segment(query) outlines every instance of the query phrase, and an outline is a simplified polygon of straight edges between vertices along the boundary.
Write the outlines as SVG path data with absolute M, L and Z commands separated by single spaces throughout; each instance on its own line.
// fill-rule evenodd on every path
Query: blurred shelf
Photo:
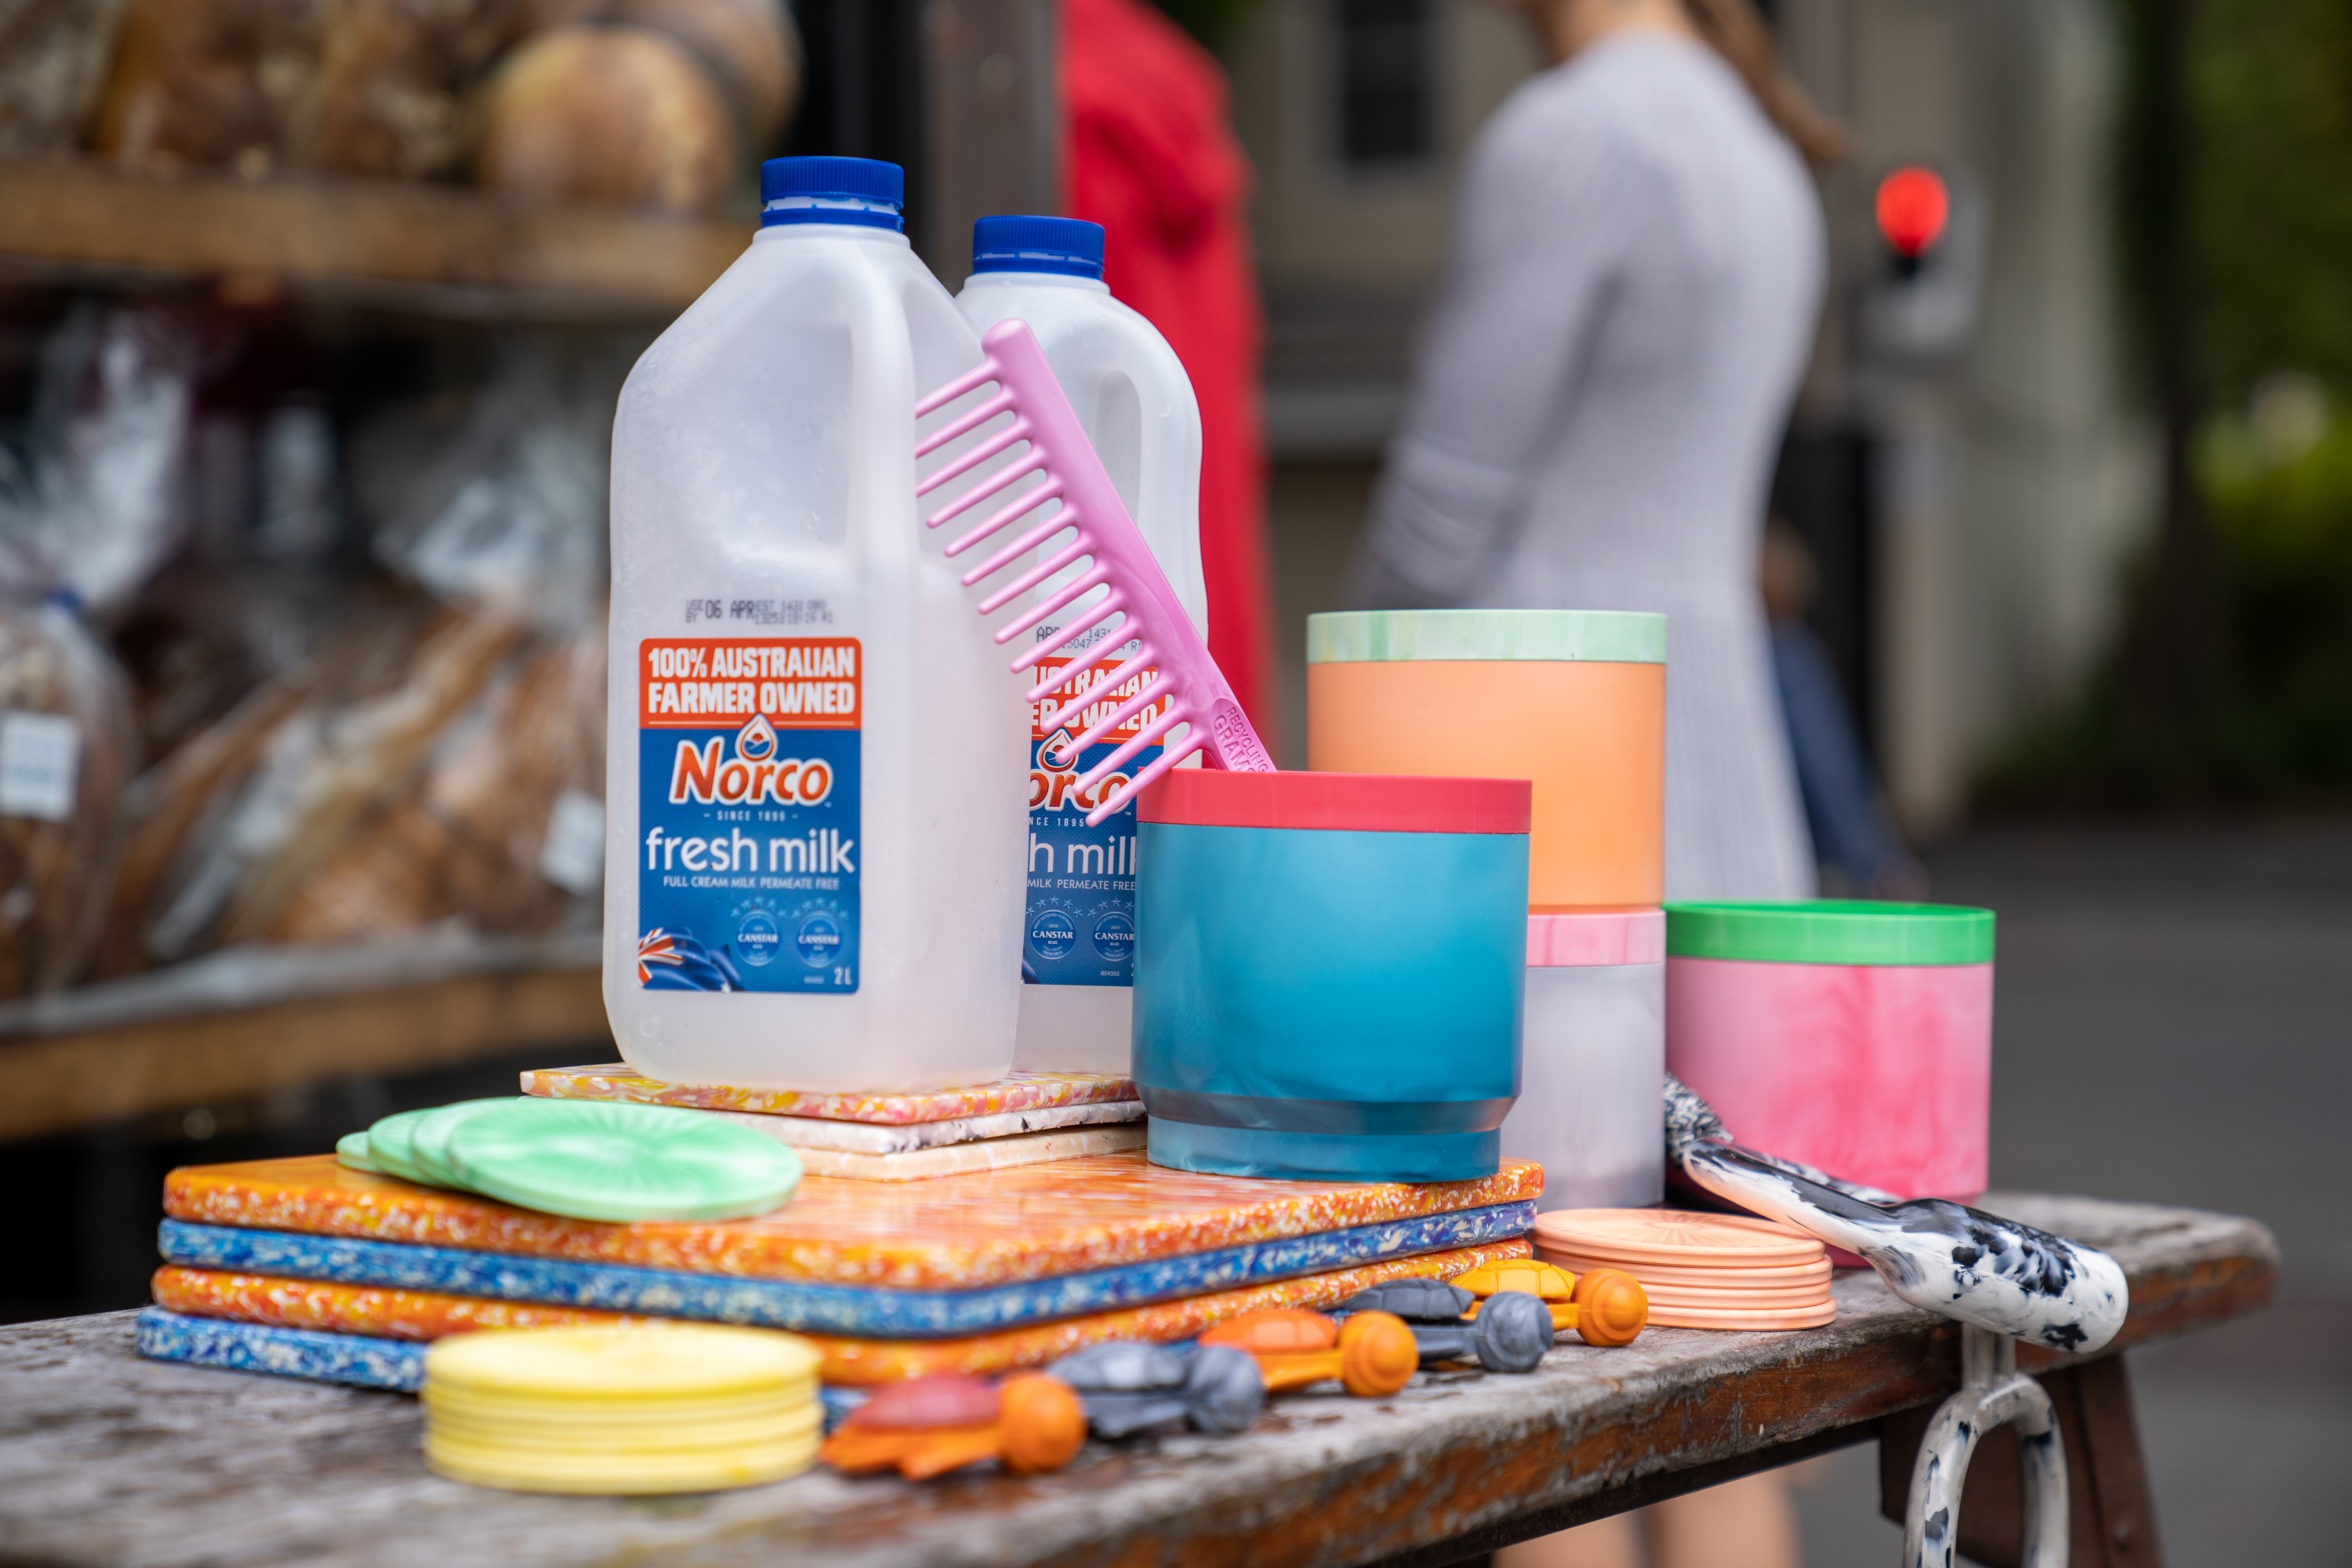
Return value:
M 606 208 L 520 204 L 462 187 L 370 180 L 287 178 L 250 181 L 214 173 L 166 178 L 129 173 L 100 163 L 73 159 L 0 159 L 0 274 L 21 280 L 73 284 L 231 283 L 250 295 L 281 289 L 296 297 L 458 317 L 551 321 L 665 321 L 681 310 L 746 247 L 754 228 L 749 220 L 684 220 Z
M 172 971 L 0 1006 L 0 1141 L 69 1131 L 139 1116 L 352 1078 L 396 1076 L 549 1047 L 575 1047 L 591 1058 L 612 1049 L 592 940 L 463 947 L 429 941 L 408 947 L 224 954 Z

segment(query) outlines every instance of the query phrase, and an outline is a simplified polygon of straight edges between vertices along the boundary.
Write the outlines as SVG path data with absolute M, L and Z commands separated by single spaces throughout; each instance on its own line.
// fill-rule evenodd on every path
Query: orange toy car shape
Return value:
M 1227 1345 L 1247 1352 L 1257 1363 L 1269 1394 L 1338 1379 L 1349 1394 L 1360 1397 L 1381 1397 L 1402 1390 L 1420 1365 L 1418 1344 L 1405 1321 L 1386 1312 L 1356 1312 L 1342 1324 L 1319 1313 L 1296 1309 L 1270 1309 L 1241 1314 L 1200 1335 L 1201 1343 Z
M 1506 1291 L 1522 1291 L 1538 1296 L 1549 1308 L 1556 1331 L 1574 1331 L 1590 1345 L 1613 1348 L 1631 1343 L 1647 1324 L 1647 1294 L 1633 1275 L 1617 1269 L 1594 1269 L 1580 1277 L 1556 1266 L 1530 1259 L 1508 1259 L 1484 1266 L 1458 1277 L 1452 1282 L 1483 1300 Z
M 998 1385 L 963 1374 L 935 1374 L 886 1386 L 848 1415 L 819 1451 L 825 1463 L 851 1474 L 895 1468 L 908 1479 L 921 1479 L 992 1458 L 1016 1474 L 1053 1471 L 1066 1464 L 1084 1443 L 1087 1428 L 1085 1411 L 1076 1393 L 1055 1378 L 1022 1373 Z

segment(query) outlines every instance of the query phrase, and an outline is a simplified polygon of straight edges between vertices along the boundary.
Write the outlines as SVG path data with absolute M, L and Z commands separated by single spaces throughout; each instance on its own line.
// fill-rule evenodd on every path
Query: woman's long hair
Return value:
M 1836 161 L 1848 151 L 1849 140 L 1844 125 L 1822 112 L 1783 64 L 1770 28 L 1749 0 L 1684 0 L 1684 5 L 1701 37 L 1730 64 L 1746 83 L 1768 118 L 1816 166 Z

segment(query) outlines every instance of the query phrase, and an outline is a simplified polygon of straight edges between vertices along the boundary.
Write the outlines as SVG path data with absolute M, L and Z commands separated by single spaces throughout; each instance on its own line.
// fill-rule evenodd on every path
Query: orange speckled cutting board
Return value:
M 1139 1151 L 893 1185 L 811 1175 L 787 1205 L 758 1218 L 719 1223 L 605 1224 L 566 1219 L 341 1167 L 330 1155 L 177 1169 L 166 1181 L 165 1211 L 183 1221 L 719 1274 L 900 1289 L 957 1289 L 1044 1279 L 1285 1237 L 1314 1235 L 1396 1219 L 1532 1199 L 1542 1191 L 1540 1166 L 1509 1160 L 1493 1178 L 1433 1185 L 1293 1182 L 1198 1174 L 1153 1166 Z
M 992 1375 L 1021 1367 L 1041 1365 L 1088 1344 L 1113 1339 L 1188 1339 L 1238 1313 L 1270 1307 L 1330 1308 L 1374 1284 L 1406 1278 L 1451 1278 L 1490 1262 L 1531 1255 L 1526 1240 L 1509 1240 L 1403 1258 L 1386 1259 L 1314 1275 L 961 1338 L 908 1341 L 803 1333 L 823 1355 L 821 1378 L 831 1384 L 870 1384 L 943 1371 Z M 656 1321 L 614 1312 L 233 1272 L 165 1267 L 153 1277 L 155 1303 L 184 1314 L 283 1327 L 418 1341 L 482 1329 L 574 1323 Z

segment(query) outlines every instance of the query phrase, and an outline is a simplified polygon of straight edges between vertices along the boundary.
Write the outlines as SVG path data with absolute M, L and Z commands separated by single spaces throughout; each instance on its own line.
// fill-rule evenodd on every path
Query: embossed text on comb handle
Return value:
M 1219 699 L 1213 703 L 1210 717 L 1211 735 L 1223 767 L 1229 771 L 1276 772 L 1275 763 L 1239 706 L 1230 700 Z

